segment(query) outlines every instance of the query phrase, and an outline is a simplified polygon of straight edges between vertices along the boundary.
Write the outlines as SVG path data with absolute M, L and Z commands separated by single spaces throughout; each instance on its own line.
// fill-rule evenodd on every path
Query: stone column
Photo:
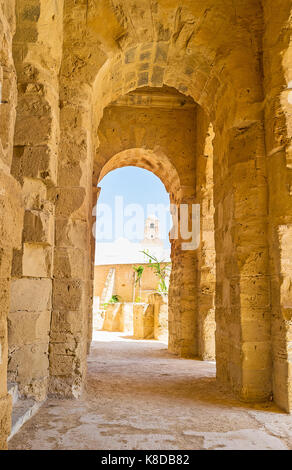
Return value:
M 271 393 L 271 377 L 270 294 L 270 284 L 268 260 L 267 226 L 267 188 L 265 151 L 263 125 L 261 121 L 250 120 L 226 129 L 223 133 L 216 132 L 214 153 L 215 157 L 214 178 L 215 186 L 214 190 L 215 204 L 216 282 L 216 348 L 217 376 L 220 382 L 228 384 L 240 398 L 246 401 L 258 401 L 270 399 Z
M 207 360 L 215 360 L 215 332 L 216 328 L 215 315 L 215 295 L 216 273 L 215 248 L 214 225 L 213 176 L 213 144 L 214 134 L 213 127 L 209 122 L 209 120 L 200 108 L 198 113 L 197 124 L 197 129 L 201 131 L 197 133 L 197 144 L 198 148 L 196 162 L 196 178 L 197 198 L 200 203 L 201 211 L 201 225 L 200 229 L 201 235 L 200 246 L 198 252 L 198 275 L 197 292 L 198 300 L 197 304 L 198 308 L 197 316 L 198 328 L 198 355 L 200 359 Z
M 93 150 L 92 85 L 99 69 L 106 60 L 105 54 L 100 50 L 96 36 L 88 34 L 88 2 L 72 2 L 67 0 L 64 7 L 64 27 L 61 71 L 59 75 L 60 99 L 60 123 L 61 131 L 59 151 L 57 186 L 51 193 L 56 206 L 55 253 L 53 291 L 53 305 L 50 344 L 50 393 L 58 396 L 77 397 L 81 394 L 86 374 L 86 362 L 88 346 L 88 327 L 91 315 L 92 271 L 91 238 L 92 222 L 92 200 Z M 73 51 L 72 44 L 78 45 Z
M 189 250 L 183 250 L 183 244 L 190 241 L 183 239 L 179 229 L 179 238 L 172 241 L 171 257 L 172 261 L 172 268 L 170 281 L 169 300 L 169 349 L 170 351 L 183 357 L 195 357 L 198 353 L 197 322 L 197 299 L 196 290 L 197 278 L 198 248 Z M 182 186 L 182 196 L 179 204 L 183 204 L 188 205 L 189 230 L 191 230 L 192 224 L 192 204 L 196 204 L 195 193 L 195 187 L 187 186 Z M 178 219 L 180 223 L 181 215 L 181 209 L 179 208 Z
M 59 106 L 58 79 L 62 50 L 62 1 L 59 5 L 50 6 L 50 14 L 48 19 L 48 5 L 36 0 L 32 6 L 23 0 L 16 0 L 17 26 L 13 47 L 18 83 L 18 99 L 14 141 L 14 150 L 12 173 L 22 186 L 22 193 L 25 206 L 24 226 L 21 250 L 14 251 L 13 264 L 12 298 L 9 319 L 9 344 L 10 348 L 9 379 L 19 384 L 19 389 L 22 394 L 40 400 L 46 398 L 49 369 L 48 351 L 52 301 L 52 275 L 55 221 L 55 209 L 50 197 L 51 188 L 56 184 L 57 157 L 59 138 Z
M 86 363 L 88 331 L 89 306 L 92 264 L 91 254 L 92 186 L 91 182 L 92 174 L 92 154 L 90 142 L 90 126 L 88 119 L 89 100 L 87 106 L 83 103 L 78 102 L 78 92 L 71 89 L 72 101 L 63 105 L 61 112 L 61 140 L 58 176 L 58 186 L 55 193 L 56 213 L 56 238 L 53 291 L 53 306 L 50 348 L 50 394 L 64 396 L 78 397 L 82 390 L 86 372 Z
M 23 223 L 23 209 L 20 186 L 10 174 L 12 161 L 15 112 L 17 101 L 16 78 L 12 55 L 12 38 L 14 33 L 15 19 L 15 5 L 13 0 L 11 2 L 1 3 L 0 8 L 0 42 L 1 46 L 0 63 L 0 177 L 0 450 L 7 449 L 7 439 L 10 433 L 12 401 L 10 396 L 7 392 L 8 335 L 7 330 L 7 319 L 9 311 L 10 301 L 11 270 L 13 249 L 18 249 L 21 244 L 21 234 Z
M 292 93 L 291 2 L 287 0 L 268 0 L 263 3 L 265 24 L 265 32 L 263 40 L 264 53 L 263 58 L 265 97 L 265 124 L 269 195 L 269 242 L 271 283 L 272 323 L 273 381 L 273 396 L 276 403 L 287 412 L 292 412 L 292 260 L 292 140 Z
M 96 187 L 98 186 L 92 186 L 92 219 L 91 242 L 91 247 L 90 245 L 91 252 L 91 278 L 90 291 L 88 311 L 89 316 L 88 321 L 88 328 L 87 351 L 89 355 L 92 339 L 93 329 L 93 311 L 94 289 L 95 263 L 96 239 L 94 231 L 96 227 L 95 225 L 96 221 L 96 214 L 98 199 L 100 195 L 101 188 Z

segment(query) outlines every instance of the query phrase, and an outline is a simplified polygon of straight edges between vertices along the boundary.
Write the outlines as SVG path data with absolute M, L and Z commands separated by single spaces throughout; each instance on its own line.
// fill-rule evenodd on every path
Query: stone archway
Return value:
M 236 8 L 221 0 L 207 8 L 203 2 L 157 2 L 150 17 L 147 10 L 140 16 L 135 9 L 116 8 L 107 2 L 58 2 L 48 8 L 48 2 L 38 0 L 31 11 L 23 0 L 17 0 L 17 27 L 13 50 L 18 82 L 18 104 L 15 96 L 13 63 L 11 55 L 14 15 L 12 2 L 1 14 L 6 39 L 3 43 L 7 49 L 1 60 L 5 70 L 4 107 L 8 125 L 1 135 L 1 175 L 5 192 L 2 214 L 21 212 L 20 187 L 25 208 L 24 228 L 21 248 L 19 244 L 20 223 L 15 223 L 15 241 L 8 231 L 3 238 L 3 247 L 9 254 L 14 247 L 12 274 L 13 316 L 15 325 L 21 310 L 21 292 L 28 294 L 28 314 L 25 318 L 30 333 L 29 344 L 15 344 L 26 362 L 38 364 L 40 355 L 43 359 L 41 370 L 37 366 L 21 387 L 26 395 L 44 397 L 48 392 L 62 396 L 79 396 L 86 372 L 87 326 L 90 309 L 91 274 L 90 235 L 92 200 L 92 179 L 97 133 L 106 107 L 134 90 L 146 87 L 173 87 L 194 100 L 205 112 L 214 129 L 214 185 L 216 262 L 217 377 L 245 401 L 264 400 L 273 397 L 286 410 L 291 410 L 291 365 L 289 350 L 291 328 L 289 246 L 291 227 L 290 102 L 289 47 L 291 23 L 289 1 L 248 1 Z M 10 255 L 0 258 L 5 265 L 3 297 L 5 315 L 9 311 Z M 52 330 L 45 329 L 40 341 L 34 331 L 44 312 Z M 46 298 L 42 305 L 31 302 L 41 285 Z M 15 148 L 11 166 L 13 121 L 16 105 Z M 1 334 L 2 350 L 7 350 L 6 320 Z M 104 27 L 104 17 L 108 18 L 110 28 Z M 7 398 L 5 382 L 1 397 Z M 205 140 L 205 131 L 200 130 L 201 141 Z M 15 200 L 15 209 L 5 202 Z M 275 41 L 275 21 L 277 16 L 277 37 Z M 15 354 L 15 364 L 22 366 Z M 2 369 L 6 371 L 6 354 Z M 50 363 L 48 357 L 50 334 Z
M 172 352 L 189 357 L 195 357 L 198 353 L 198 341 L 196 329 L 197 324 L 196 311 L 197 307 L 196 296 L 196 279 L 195 264 L 197 261 L 197 253 L 193 251 L 184 254 L 181 250 L 180 245 L 180 239 L 171 239 L 172 250 L 172 271 L 169 290 L 169 313 L 168 317 L 169 329 L 169 348 Z M 175 204 L 179 215 L 179 205 L 184 202 L 184 198 L 186 194 L 187 187 L 182 187 L 179 174 L 167 156 L 159 148 L 153 151 L 142 148 L 125 150 L 115 155 L 107 161 L 100 172 L 99 181 L 109 172 L 115 169 L 127 166 L 136 166 L 150 171 L 160 178 L 161 182 L 165 185 L 166 190 L 169 194 L 171 204 Z M 193 283 L 193 293 L 189 295 L 189 308 L 179 303 L 178 296 L 184 298 L 184 274 L 190 278 L 189 281 Z M 184 265 L 190 258 L 194 264 L 194 272 L 186 271 L 183 275 L 182 270 Z M 193 191 L 188 196 L 194 197 Z M 94 260 L 94 250 L 92 250 L 92 256 Z M 186 328 L 189 334 L 184 334 Z M 90 321 L 89 326 L 91 332 Z
M 99 256 L 95 253 L 96 243 L 95 237 L 92 238 L 92 263 L 94 270 L 92 274 L 94 295 L 100 295 L 101 279 L 105 280 L 105 273 L 116 272 L 114 286 L 114 293 L 119 295 L 123 306 L 119 304 L 117 312 L 118 323 L 111 324 L 110 320 L 104 323 L 106 328 L 123 328 L 126 320 L 126 328 L 133 331 L 134 337 L 147 338 L 153 334 L 156 339 L 162 339 L 169 342 L 171 351 L 178 347 L 175 342 L 178 335 L 176 323 L 173 319 L 173 297 L 178 279 L 172 276 L 167 282 L 169 289 L 167 295 L 152 294 L 158 285 L 158 280 L 152 269 L 147 264 L 147 259 L 138 262 L 144 264 L 144 272 L 139 289 L 139 295 L 135 282 L 131 280 L 133 271 L 130 259 L 121 264 L 117 261 L 122 257 L 122 250 L 114 259 L 111 251 L 112 266 L 99 266 Z M 94 202 L 98 206 L 99 197 L 102 191 L 95 191 L 96 176 L 99 184 L 107 174 L 121 168 L 136 167 L 149 171 L 159 179 L 168 194 L 170 203 L 179 209 L 179 203 L 182 193 L 179 175 L 175 167 L 161 149 L 149 150 L 145 148 L 136 148 L 122 151 L 115 155 L 106 162 L 98 175 L 96 166 L 93 179 L 93 188 L 95 197 Z M 146 245 L 150 253 L 162 260 L 166 254 L 166 250 L 162 248 L 165 238 L 160 238 L 157 244 Z M 121 244 L 121 250 L 125 249 L 125 253 L 129 259 L 129 252 L 130 242 L 122 239 Z M 181 317 L 182 324 L 187 322 L 187 316 L 193 315 L 195 324 L 195 311 L 184 311 L 185 318 Z M 89 318 L 88 329 L 89 346 L 91 344 L 93 328 Z M 147 186 L 149 204 L 151 200 L 151 185 L 154 181 L 150 179 L 151 184 Z M 132 247 L 135 253 L 131 255 L 137 257 L 135 243 Z M 131 302 L 138 302 L 137 296 L 144 305 L 135 304 Z M 114 186 L 111 190 L 113 196 L 117 194 Z M 167 207 L 160 205 L 160 210 L 166 211 Z M 163 221 L 163 213 L 162 219 L 156 219 L 160 225 Z M 103 321 L 100 317 L 98 324 L 102 325 Z M 144 323 L 144 308 L 147 319 Z M 113 243 L 113 248 L 117 251 L 117 246 Z M 109 320 L 113 312 L 110 308 Z M 174 240 L 170 239 L 171 245 L 174 245 Z M 196 340 L 195 335 L 193 335 L 193 344 Z M 129 280 L 125 287 L 125 279 Z M 143 186 L 138 190 L 143 192 Z M 94 214 L 99 212 L 94 208 Z M 127 183 L 132 184 L 131 178 Z M 95 288 L 99 284 L 99 291 Z M 93 261 L 97 260 L 97 266 Z M 194 355 L 193 351 L 188 353 Z M 97 276 L 102 276 L 99 280 Z
M 183 356 L 198 357 L 206 359 L 215 359 L 215 320 L 214 301 L 215 265 L 212 273 L 206 274 L 209 270 L 206 254 L 211 253 L 209 261 L 214 263 L 214 235 L 212 207 L 213 203 L 204 189 L 205 179 L 209 177 L 210 190 L 212 194 L 213 178 L 207 175 L 205 166 L 208 158 L 208 166 L 213 166 L 212 137 L 208 149 L 204 141 L 208 136 L 208 118 L 200 107 L 191 99 L 171 88 L 165 87 L 159 89 L 143 87 L 126 95 L 106 108 L 98 130 L 97 137 L 99 143 L 94 163 L 93 187 L 109 171 L 120 166 L 136 165 L 152 171 L 160 178 L 170 195 L 170 202 L 176 204 L 200 204 L 202 208 L 201 224 L 202 228 L 202 243 L 197 251 L 184 252 L 181 248 L 182 240 L 172 240 L 172 259 L 173 267 L 170 292 L 170 333 L 169 350 Z M 135 122 L 137 132 L 133 132 L 130 122 Z M 140 144 L 143 148 L 130 148 Z M 199 262 L 203 276 L 199 271 Z
M 177 171 L 165 154 L 158 148 L 154 150 L 148 150 L 144 148 L 136 148 L 122 151 L 110 158 L 103 167 L 99 175 L 98 184 L 110 171 L 127 166 L 136 166 L 147 170 L 153 173 L 160 178 L 173 201 L 180 200 L 181 194 L 181 186 L 179 176 Z

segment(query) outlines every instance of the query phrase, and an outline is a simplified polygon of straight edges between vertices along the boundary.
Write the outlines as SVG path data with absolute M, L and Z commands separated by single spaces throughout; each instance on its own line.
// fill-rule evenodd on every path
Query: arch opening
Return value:
M 250 0 L 244 10 L 228 8 L 223 0 L 208 11 L 191 1 L 177 9 L 175 3 L 159 2 L 151 30 L 144 28 L 145 35 L 134 31 L 105 1 L 96 11 L 94 1 L 88 5 L 64 1 L 64 16 L 61 4 L 54 4 L 46 11 L 46 2 L 41 1 L 31 18 L 23 0 L 17 0 L 17 29 L 14 42 L 14 66 L 11 53 L 13 30 L 5 19 L 6 50 L 1 60 L 4 72 L 2 112 L 10 114 L 1 135 L 4 213 L 11 212 L 20 236 L 22 198 L 25 212 L 21 243 L 13 233 L 3 231 L 4 248 L 10 254 L 0 259 L 4 267 L 3 289 L 8 317 L 10 378 L 19 382 L 21 393 L 41 400 L 49 393 L 64 396 L 79 396 L 86 372 L 86 333 L 91 308 L 90 223 L 93 172 L 94 200 L 98 179 L 117 165 L 131 161 L 160 174 L 173 201 L 202 204 L 201 238 L 203 252 L 196 257 L 181 253 L 179 243 L 173 243 L 172 252 L 180 282 L 174 282 L 173 312 L 191 311 L 194 291 L 197 299 L 196 310 L 204 318 L 211 312 L 210 326 L 214 327 L 214 248 L 211 232 L 215 230 L 216 264 L 217 375 L 219 380 L 246 401 L 268 400 L 274 394 L 276 401 L 287 410 L 291 408 L 291 397 L 288 335 L 291 328 L 289 301 L 289 269 L 285 260 L 289 258 L 290 215 L 288 129 L 290 82 L 287 66 L 288 34 L 281 35 L 289 23 L 290 5 L 282 0 L 277 27 L 278 42 L 273 41 L 273 17 L 279 5 Z M 179 314 L 172 321 L 174 332 L 173 351 L 203 355 L 205 346 L 194 344 L 193 336 L 204 336 L 204 322 L 189 320 L 184 328 Z M 215 131 L 213 167 L 214 206 L 211 201 L 209 179 L 202 176 L 210 170 L 203 143 L 211 119 Z M 110 11 L 112 31 L 102 28 L 99 12 L 104 8 Z M 1 338 L 6 375 L 6 319 Z M 15 66 L 18 79 L 18 100 L 16 126 L 12 123 L 16 107 Z M 29 333 L 25 341 L 19 333 L 20 326 Z M 270 277 L 275 278 L 276 289 L 270 287 Z M 275 80 L 273 70 L 282 70 Z M 147 108 L 152 119 L 143 117 Z M 35 365 L 28 371 L 24 365 L 28 363 Z M 238 38 L 231 47 L 230 36 Z M 263 63 L 257 59 L 264 53 Z M 41 291 L 43 302 L 37 300 Z M 9 293 L 13 300 L 9 307 Z
M 99 177 L 102 186 L 97 205 L 97 231 L 94 280 L 93 337 L 96 330 L 127 333 L 138 339 L 152 339 L 168 342 L 168 303 L 169 281 L 171 269 L 169 231 L 171 227 L 170 218 L 169 196 L 161 180 L 153 175 L 149 170 L 143 171 L 141 162 L 135 167 L 130 164 L 135 161 L 128 159 L 128 165 L 122 164 L 124 157 L 119 155 L 117 160 L 114 156 Z M 148 158 L 150 164 L 154 160 Z

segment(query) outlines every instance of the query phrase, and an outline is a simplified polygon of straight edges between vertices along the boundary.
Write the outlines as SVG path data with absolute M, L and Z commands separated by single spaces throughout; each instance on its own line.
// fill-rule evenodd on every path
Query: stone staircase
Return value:
M 13 408 L 12 411 L 12 422 L 11 433 L 8 439 L 8 441 L 14 436 L 29 419 L 35 415 L 40 408 L 44 402 L 37 402 L 32 399 L 21 399 L 19 396 L 18 385 L 15 383 L 8 383 L 8 392 L 12 397 Z

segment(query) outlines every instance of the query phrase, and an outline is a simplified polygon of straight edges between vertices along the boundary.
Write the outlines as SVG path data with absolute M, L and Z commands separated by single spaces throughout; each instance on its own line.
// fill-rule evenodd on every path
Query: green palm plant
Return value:
M 143 254 L 148 257 L 149 263 L 156 275 L 159 279 L 159 284 L 158 291 L 162 293 L 168 293 L 168 288 L 166 282 L 166 280 L 169 275 L 171 268 L 171 264 L 170 262 L 166 262 L 163 260 L 159 261 L 155 256 L 150 254 L 146 251 L 142 251 Z
M 139 298 L 141 298 L 141 279 L 144 271 L 144 267 L 140 265 L 141 266 L 133 266 L 133 268 L 135 275 L 135 282 L 134 286 L 133 299 L 135 298 L 135 289 L 138 284 L 139 286 Z
M 136 275 L 135 283 L 136 285 L 140 283 L 144 270 L 144 267 L 142 266 L 137 266 L 139 267 L 133 266 L 133 270 L 135 271 Z

